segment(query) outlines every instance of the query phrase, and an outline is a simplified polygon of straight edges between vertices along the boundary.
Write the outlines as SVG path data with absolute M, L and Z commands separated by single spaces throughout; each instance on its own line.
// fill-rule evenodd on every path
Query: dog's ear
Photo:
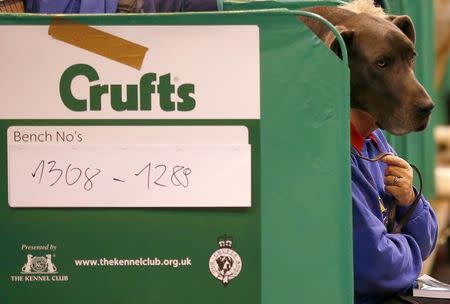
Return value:
M 387 19 L 394 23 L 415 45 L 415 40 L 416 36 L 415 29 L 412 21 L 410 17 L 406 15 L 396 16 L 391 15 L 387 17 Z
M 328 47 L 342 59 L 342 52 L 337 39 L 333 32 L 330 31 L 325 37 L 324 40 L 325 45 Z M 344 41 L 348 50 L 349 50 L 353 39 L 354 34 L 354 30 L 350 30 L 343 26 L 342 26 L 337 25 L 336 28 L 338 30 Z

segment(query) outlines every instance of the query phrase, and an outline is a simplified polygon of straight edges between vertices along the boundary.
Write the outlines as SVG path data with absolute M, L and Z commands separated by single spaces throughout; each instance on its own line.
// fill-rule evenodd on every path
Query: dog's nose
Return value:
M 422 116 L 427 116 L 431 114 L 431 112 L 435 106 L 434 105 L 433 103 L 428 103 L 424 106 L 421 106 L 417 107 L 417 113 Z

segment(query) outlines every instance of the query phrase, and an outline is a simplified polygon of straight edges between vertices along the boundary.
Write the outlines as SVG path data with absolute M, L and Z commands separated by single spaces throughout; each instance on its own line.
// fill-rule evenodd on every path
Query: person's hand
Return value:
M 410 205 L 414 201 L 415 195 L 413 188 L 413 170 L 409 163 L 403 159 L 399 157 L 392 155 L 387 155 L 380 160 L 388 165 L 387 169 L 385 170 L 384 183 L 386 187 L 386 191 L 392 195 L 396 199 L 399 206 L 406 206 Z

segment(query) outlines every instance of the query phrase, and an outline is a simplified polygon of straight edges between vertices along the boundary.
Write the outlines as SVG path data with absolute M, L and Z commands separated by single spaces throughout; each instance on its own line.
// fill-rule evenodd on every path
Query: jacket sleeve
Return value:
M 422 199 L 409 222 L 404 228 L 401 234 L 389 234 L 379 218 L 369 206 L 368 202 L 375 198 L 369 196 L 369 192 L 364 189 L 371 186 L 364 183 L 365 179 L 357 167 L 352 164 L 352 189 L 353 211 L 354 274 L 355 284 L 355 293 L 382 293 L 397 292 L 410 288 L 421 271 L 422 261 L 431 251 L 436 241 L 437 228 L 436 219 L 432 210 L 426 200 Z M 400 213 L 405 211 L 400 209 Z
M 429 203 L 423 195 L 422 195 L 411 217 L 400 233 L 412 236 L 416 241 L 419 246 L 421 252 L 422 260 L 424 260 L 430 255 L 436 244 L 438 227 L 437 226 L 437 221 L 434 213 Z M 408 211 L 409 207 L 397 207 L 397 218 L 399 219 Z

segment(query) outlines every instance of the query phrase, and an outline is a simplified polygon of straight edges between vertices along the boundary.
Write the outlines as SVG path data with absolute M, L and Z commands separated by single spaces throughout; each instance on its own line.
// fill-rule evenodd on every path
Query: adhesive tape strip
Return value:
M 141 67 L 148 48 L 111 34 L 99 30 L 89 26 L 60 17 L 53 17 L 48 31 L 49 35 L 56 39 L 78 47 L 113 60 L 130 66 L 139 70 Z

